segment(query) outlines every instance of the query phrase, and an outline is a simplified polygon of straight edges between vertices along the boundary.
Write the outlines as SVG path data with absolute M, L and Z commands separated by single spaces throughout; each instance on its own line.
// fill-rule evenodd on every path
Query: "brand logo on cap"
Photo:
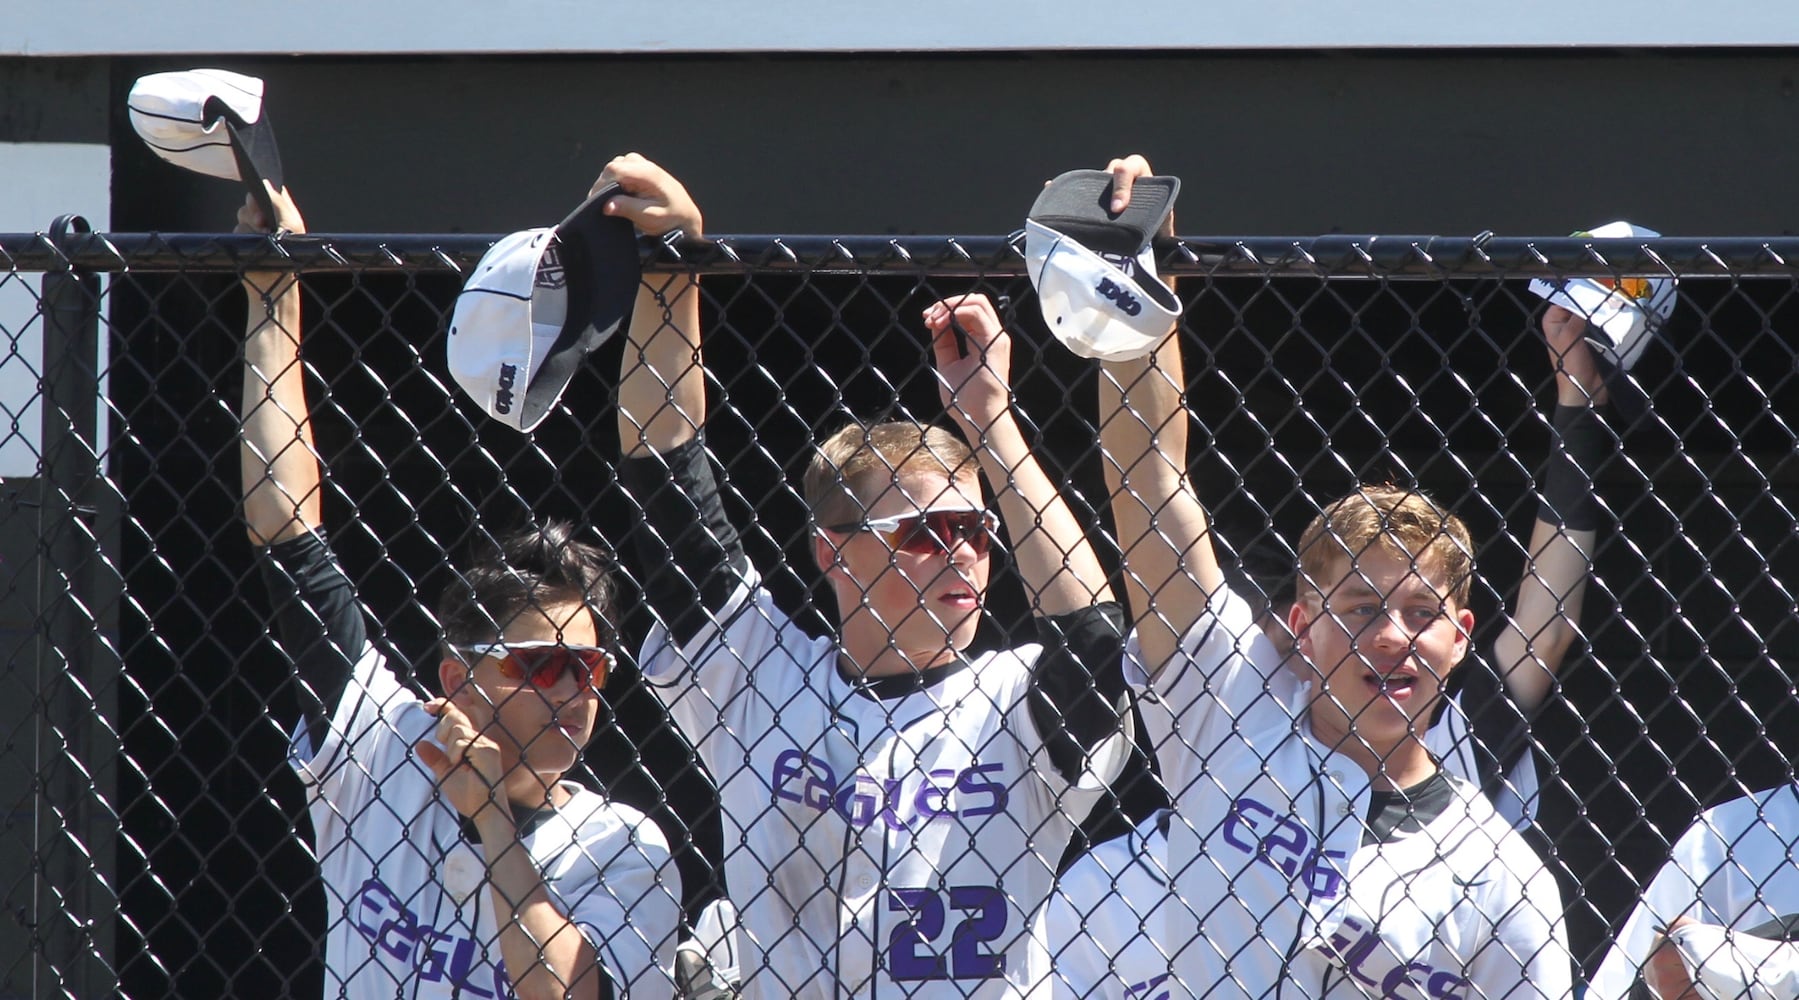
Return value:
M 566 272 L 560 260 L 559 242 L 552 240 L 540 260 L 534 279 L 535 287 L 547 289 L 562 289 L 566 283 Z
M 517 366 L 510 364 L 502 364 L 500 368 L 494 406 L 495 411 L 501 414 L 507 414 L 511 411 L 514 399 L 513 389 L 516 380 Z
M 1125 276 L 1135 278 L 1137 271 L 1137 260 L 1133 257 L 1125 255 L 1102 251 L 1096 251 L 1097 255 L 1114 267 L 1120 270 Z
M 1142 310 L 1142 306 L 1138 299 L 1127 290 L 1114 282 L 1109 278 L 1102 278 L 1095 290 L 1102 297 L 1115 303 L 1123 313 L 1133 317 L 1138 316 Z

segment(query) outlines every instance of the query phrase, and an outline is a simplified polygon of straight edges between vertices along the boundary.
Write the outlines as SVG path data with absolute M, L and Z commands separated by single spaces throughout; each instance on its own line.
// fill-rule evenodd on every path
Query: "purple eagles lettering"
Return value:
M 1246 796 L 1236 801 L 1222 828 L 1223 839 L 1231 846 L 1278 870 L 1289 879 L 1302 882 L 1309 897 L 1325 900 L 1334 899 L 1342 892 L 1344 877 L 1335 863 L 1347 860 L 1344 852 L 1333 850 L 1320 852 L 1314 845 L 1312 835 L 1304 826 L 1290 817 L 1279 815 L 1273 808 Z
M 391 957 L 425 982 L 446 982 L 466 995 L 483 1000 L 512 996 L 511 983 L 501 963 L 492 964 L 486 980 L 488 988 L 476 985 L 473 976 L 485 961 L 473 939 L 447 934 L 421 922 L 417 915 L 378 879 L 371 878 L 364 882 L 353 908 L 352 921 L 358 932 L 375 946 L 374 955 Z
M 1368 961 L 1380 948 L 1379 929 L 1354 916 L 1346 916 L 1330 938 L 1329 943 L 1341 965 L 1350 976 L 1366 986 L 1376 988 L 1383 1000 L 1398 1000 L 1420 994 L 1432 1000 L 1466 1000 L 1469 988 L 1467 979 L 1449 971 L 1439 970 L 1425 962 L 1396 964 L 1384 971 L 1368 968 Z
M 860 769 L 840 783 L 829 763 L 794 748 L 780 752 L 770 771 L 769 782 L 773 799 L 795 802 L 820 812 L 833 811 L 860 830 L 879 820 L 890 829 L 911 829 L 914 824 L 946 816 L 964 819 L 996 814 L 1007 808 L 1008 796 L 1003 764 L 975 764 L 965 769 L 937 769 L 915 772 L 900 777 L 878 778 Z

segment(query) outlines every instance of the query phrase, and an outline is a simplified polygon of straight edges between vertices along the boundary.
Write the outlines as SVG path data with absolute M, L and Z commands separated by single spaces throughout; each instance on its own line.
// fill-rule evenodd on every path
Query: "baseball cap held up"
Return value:
M 1121 214 L 1110 211 L 1114 177 L 1103 170 L 1079 170 L 1061 174 L 1044 189 L 1029 212 L 1025 233 L 1025 257 L 1049 331 L 1079 356 L 1114 361 L 1143 357 L 1158 344 L 1181 313 L 1179 299 L 1157 276 L 1151 242 L 1172 210 L 1180 185 L 1178 178 L 1158 175 L 1135 180 L 1130 204 Z
M 631 307 L 641 278 L 640 256 L 632 223 L 603 215 L 604 204 L 620 191 L 615 183 L 594 194 L 557 226 L 517 232 L 500 239 L 481 259 L 460 292 L 452 315 L 446 351 L 450 373 L 462 390 L 490 416 L 519 431 L 532 431 L 552 409 L 586 357 L 613 336 Z
M 1629 375 L 1648 347 L 1660 337 L 1677 302 L 1676 279 L 1672 277 L 1573 278 L 1552 280 L 1532 279 L 1527 289 L 1551 304 L 1561 306 L 1588 320 L 1585 338 L 1597 359 L 1615 409 L 1625 419 L 1633 422 L 1649 410 L 1648 393 Z M 1586 238 L 1649 238 L 1661 235 L 1655 231 L 1619 220 L 1573 236 Z
M 137 79 L 128 97 L 128 116 L 134 129 L 156 155 L 180 167 L 214 177 L 246 183 L 270 221 L 276 217 L 261 182 L 268 181 L 276 190 L 285 187 L 280 154 L 264 102 L 264 85 L 262 79 L 219 69 L 199 69 L 153 74 Z

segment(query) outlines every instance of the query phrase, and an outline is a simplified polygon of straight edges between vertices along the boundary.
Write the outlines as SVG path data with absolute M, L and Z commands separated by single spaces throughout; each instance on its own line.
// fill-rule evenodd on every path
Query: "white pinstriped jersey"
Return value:
M 1031 665 L 1041 650 L 1035 644 L 982 656 L 917 690 L 880 700 L 839 675 L 835 641 L 808 636 L 778 609 L 751 570 L 710 622 L 679 650 L 659 626 L 647 640 L 641 661 L 647 677 L 720 784 L 726 875 L 741 921 L 738 937 L 745 996 L 1014 996 L 1047 990 L 1048 960 L 1036 919 L 1053 883 L 1055 863 L 1077 823 L 1088 813 L 1129 752 L 1123 739 L 1114 739 L 1073 785 L 1049 761 L 1027 707 Z
M 1566 990 L 1569 969 L 1556 886 L 1534 854 L 1468 783 L 1456 781 L 1458 804 L 1418 832 L 1362 848 L 1368 781 L 1358 765 L 1317 745 L 1303 717 L 1310 689 L 1283 667 L 1281 652 L 1254 627 L 1249 607 L 1226 590 L 1182 641 L 1182 654 L 1157 679 L 1144 710 L 1178 814 L 1135 841 L 1161 854 L 1127 863 L 1112 850 L 1070 871 L 1050 915 L 1057 934 L 1061 995 L 1156 999 L 1184 995 L 1262 996 L 1291 981 L 1304 996 L 1362 990 L 1357 980 L 1394 975 L 1381 956 L 1406 955 L 1396 968 L 1432 969 L 1440 990 L 1462 975 L 1479 975 L 1507 996 L 1525 979 Z M 1468 949 L 1482 935 L 1476 908 L 1437 907 L 1455 894 L 1433 892 L 1429 902 L 1386 894 L 1391 884 L 1423 884 L 1464 875 L 1482 890 L 1462 895 L 1518 911 L 1499 930 L 1506 947 Z M 1451 750 L 1467 744 L 1465 725 L 1438 727 Z M 1558 900 L 1546 909 L 1511 907 L 1528 885 L 1531 898 Z M 1102 928 L 1099 941 L 1067 941 L 1084 924 Z M 1355 959 L 1331 958 L 1330 943 L 1342 944 Z M 1498 860 L 1505 874 L 1470 868 Z M 1520 941 L 1531 945 L 1521 956 L 1505 950 Z M 1141 914 L 1124 901 L 1139 893 Z M 1473 767 L 1472 753 L 1449 755 Z M 1143 681 L 1141 663 L 1133 663 L 1134 681 Z
M 1171 904 L 1167 833 L 1170 811 L 1162 809 L 1137 826 L 1130 834 L 1094 846 L 1063 873 L 1048 905 L 1046 922 L 1057 973 L 1057 997 L 1123 1000 L 1167 1000 L 1171 992 L 1168 952 L 1149 935 L 1167 918 L 1158 911 Z M 1454 698 L 1426 735 L 1426 744 L 1448 772 L 1471 783 L 1481 777 L 1471 742 L 1470 725 Z M 1503 802 L 1516 808 L 1534 797 L 1535 773 L 1527 757 L 1506 776 Z M 1517 772 L 1526 772 L 1526 778 L 1513 780 Z
M 1588 996 L 1598 1000 L 1621 1000 L 1628 996 L 1663 927 L 1682 916 L 1743 932 L 1799 914 L 1799 787 L 1788 784 L 1733 800 L 1703 813 L 1676 843 L 1666 864 L 1652 881 L 1589 985 Z
M 326 996 L 362 1000 L 429 998 L 488 1000 L 513 995 L 504 969 L 484 857 L 463 838 L 461 816 L 438 793 L 434 774 L 413 756 L 412 747 L 437 725 L 415 694 L 397 682 L 373 647 L 365 646 L 321 745 L 313 749 L 303 731 L 294 744 L 292 762 L 307 788 L 321 874 L 327 891 Z M 667 997 L 675 987 L 669 974 L 679 922 L 679 880 L 664 836 L 641 812 L 566 781 L 570 798 L 564 806 L 541 812 L 538 826 L 522 838 L 552 897 L 590 941 L 621 996 Z

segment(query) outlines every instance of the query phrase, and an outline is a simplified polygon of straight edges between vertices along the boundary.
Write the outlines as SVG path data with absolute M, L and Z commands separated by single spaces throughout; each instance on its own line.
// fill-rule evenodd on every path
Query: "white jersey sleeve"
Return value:
M 1052 995 L 1072 1000 L 1168 1000 L 1171 994 L 1171 966 L 1161 940 L 1164 920 L 1159 910 L 1165 905 L 1176 905 L 1169 871 L 1165 825 L 1172 814 L 1161 809 L 1128 834 L 1095 846 L 1064 872 L 1045 912 L 1053 966 Z
M 544 877 L 572 921 L 595 948 L 601 965 L 620 997 L 632 994 L 660 996 L 670 988 L 666 969 L 672 968 L 676 929 L 680 925 L 679 880 L 665 836 L 643 813 L 583 789 L 558 811 L 559 820 L 569 826 L 567 833 L 554 840 L 552 831 L 538 830 L 531 843 L 565 843 L 563 850 L 540 860 Z

